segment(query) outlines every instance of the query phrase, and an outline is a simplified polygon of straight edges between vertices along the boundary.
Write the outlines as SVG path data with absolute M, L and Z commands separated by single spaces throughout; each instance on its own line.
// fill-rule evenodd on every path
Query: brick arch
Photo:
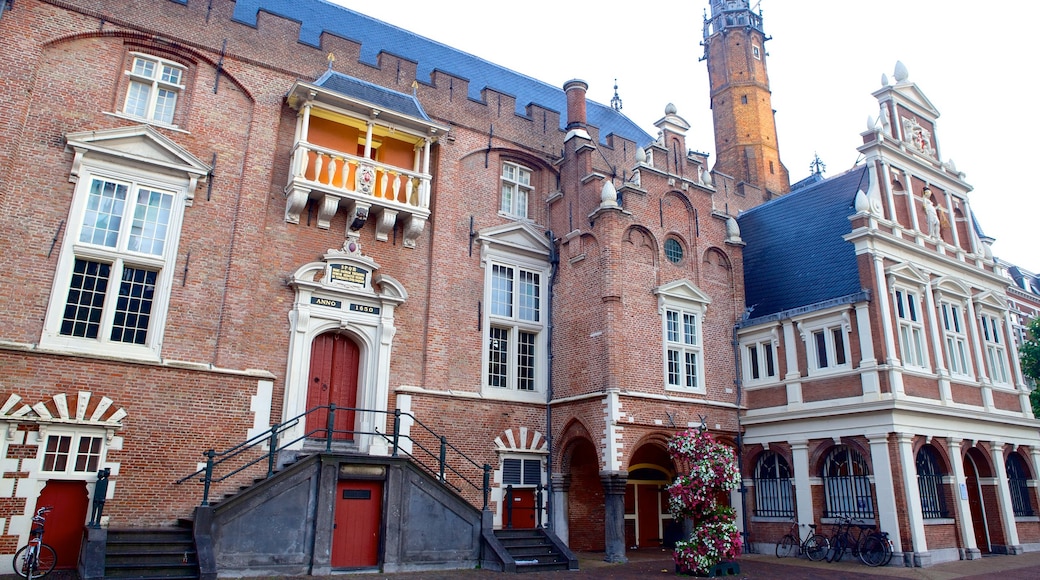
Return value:
M 79 391 L 74 395 L 59 393 L 49 398 L 33 403 L 26 402 L 17 393 L 11 393 L 0 408 L 0 419 L 11 421 L 47 423 L 48 422 L 59 422 L 65 424 L 96 426 L 117 429 L 122 427 L 121 420 L 127 416 L 127 412 L 121 407 L 114 407 L 112 400 L 105 396 L 95 397 L 90 391 Z
M 659 257 L 660 245 L 657 239 L 649 230 L 644 227 L 636 225 L 628 228 L 622 236 L 622 241 L 629 246 L 626 248 L 627 256 L 630 260 L 656 267 L 659 265 Z
M 182 42 L 174 44 L 156 42 L 156 36 L 144 33 L 121 30 L 99 30 L 94 32 L 70 34 L 59 36 L 42 43 L 42 47 L 46 50 L 51 49 L 66 43 L 81 40 L 95 38 L 110 38 L 122 41 L 130 45 L 126 48 L 132 48 L 136 45 L 149 51 L 154 52 L 156 56 L 166 56 L 172 60 L 197 66 L 204 64 L 215 69 L 219 63 L 206 54 Z M 221 82 L 230 82 L 251 102 L 255 102 L 255 97 L 245 84 L 239 81 L 235 75 L 229 73 L 225 68 L 221 70 Z M 99 13 L 98 18 L 104 19 Z
M 932 448 L 940 462 L 940 466 L 946 474 L 952 473 L 952 463 L 948 448 L 940 440 L 932 440 L 930 443 L 925 436 L 916 436 L 914 442 L 913 449 L 913 453 L 915 460 L 919 451 L 927 446 Z
M 542 433 L 521 426 L 518 430 L 511 429 L 507 429 L 494 439 L 494 443 L 497 451 L 502 452 L 536 452 L 543 453 L 548 451 L 548 442 Z
M 575 445 L 584 442 L 590 443 L 596 450 L 595 440 L 586 427 L 579 419 L 573 418 L 567 423 L 558 439 L 559 456 L 556 463 L 560 466 L 560 471 L 564 473 L 569 472 L 571 459 Z M 599 457 L 599 451 L 597 448 L 597 457 L 600 465 L 603 464 L 602 457 Z
M 641 437 L 631 446 L 632 452 L 622 459 L 622 467 L 625 471 L 629 470 L 632 464 L 632 458 L 636 456 L 643 447 L 650 446 L 658 449 L 668 456 L 668 442 L 672 434 L 661 432 L 654 432 Z M 677 471 L 674 462 L 669 458 L 670 465 L 662 465 L 662 467 L 668 468 L 673 475 Z
M 836 447 L 843 445 L 856 452 L 863 460 L 871 476 L 874 472 L 871 455 L 868 448 L 864 447 L 862 443 L 852 438 L 843 438 L 836 443 L 832 440 L 825 440 L 820 442 L 810 454 L 809 459 L 809 471 L 816 476 L 822 475 L 823 462 L 832 450 Z

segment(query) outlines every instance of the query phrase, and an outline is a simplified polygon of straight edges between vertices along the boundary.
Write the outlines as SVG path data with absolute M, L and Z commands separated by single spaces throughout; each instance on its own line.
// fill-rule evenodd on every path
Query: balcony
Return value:
M 328 229 L 338 211 L 346 213 L 346 236 L 357 236 L 373 217 L 376 241 L 388 241 L 398 222 L 402 223 L 402 246 L 414 248 L 430 214 L 431 188 L 430 150 L 437 137 L 450 128 L 431 122 L 413 96 L 392 91 L 330 71 L 313 84 L 300 82 L 294 84 L 286 101 L 298 113 L 289 178 L 285 190 L 286 200 L 285 221 L 297 224 L 310 201 L 315 202 L 317 227 Z

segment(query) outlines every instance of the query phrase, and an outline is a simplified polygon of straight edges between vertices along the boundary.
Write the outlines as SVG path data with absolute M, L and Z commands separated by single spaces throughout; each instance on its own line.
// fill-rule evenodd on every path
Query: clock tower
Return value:
M 703 43 L 709 76 L 717 161 L 714 170 L 732 177 L 737 185 L 736 193 L 745 197 L 746 206 L 738 209 L 747 209 L 790 190 L 789 173 L 780 160 L 766 61 L 765 42 L 768 38 L 763 31 L 761 11 L 755 13 L 747 0 L 710 0 L 712 14 L 705 19 Z

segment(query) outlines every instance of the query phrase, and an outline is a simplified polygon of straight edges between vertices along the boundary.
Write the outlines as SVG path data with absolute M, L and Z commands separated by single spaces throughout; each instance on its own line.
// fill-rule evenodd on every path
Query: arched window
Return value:
M 765 517 L 792 517 L 794 513 L 789 465 L 783 457 L 774 452 L 768 451 L 759 456 L 754 470 L 755 515 Z
M 936 519 L 949 517 L 946 507 L 945 490 L 942 480 L 945 474 L 941 466 L 937 452 L 931 445 L 925 445 L 918 452 L 916 458 L 916 466 L 923 518 L 928 519 Z
M 1025 463 L 1018 454 L 1010 454 L 1006 460 L 1006 472 L 1009 484 L 1014 514 L 1017 517 L 1033 516 L 1035 512 L 1032 507 L 1028 485 L 1029 473 Z
M 860 454 L 845 445 L 833 447 L 824 461 L 822 472 L 826 503 L 823 517 L 836 517 L 845 516 L 855 518 L 874 518 L 874 512 L 867 464 Z

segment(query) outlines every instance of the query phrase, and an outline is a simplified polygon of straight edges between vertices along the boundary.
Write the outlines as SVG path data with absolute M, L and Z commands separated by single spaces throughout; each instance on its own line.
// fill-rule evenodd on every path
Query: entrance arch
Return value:
M 987 476 L 988 470 L 984 457 L 980 458 L 976 456 L 976 452 L 973 448 L 964 456 L 964 468 L 969 506 L 973 524 L 973 530 L 977 545 L 981 553 L 987 554 L 991 552 L 991 542 L 983 491 L 981 485 L 980 478 Z
M 360 348 L 351 338 L 341 333 L 329 332 L 318 335 L 312 342 L 308 384 L 307 410 L 333 405 L 337 408 L 333 428 L 332 439 L 353 441 L 355 428 L 355 410 L 357 406 Z M 319 410 L 308 415 L 307 420 L 307 431 L 311 437 L 323 438 L 328 425 L 328 413 Z
M 681 536 L 681 531 L 677 534 L 675 530 L 669 529 L 672 519 L 668 509 L 668 498 L 667 487 L 673 481 L 675 470 L 666 449 L 652 444 L 647 444 L 638 448 L 633 455 L 629 466 L 625 497 L 625 541 L 627 547 L 642 548 L 657 548 L 675 541 L 671 536 Z

